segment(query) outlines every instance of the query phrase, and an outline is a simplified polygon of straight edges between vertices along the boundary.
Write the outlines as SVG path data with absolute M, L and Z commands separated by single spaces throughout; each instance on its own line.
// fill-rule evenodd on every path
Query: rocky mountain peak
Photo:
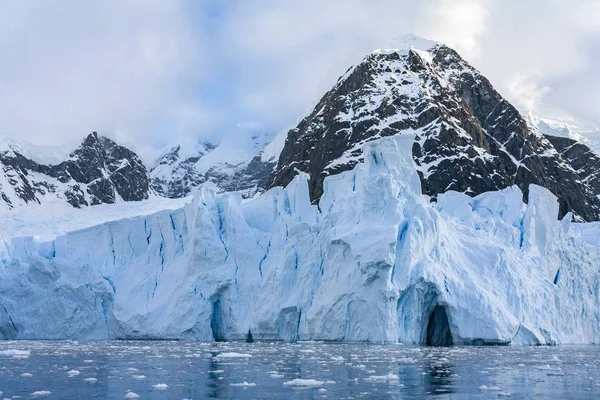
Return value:
M 46 198 L 63 199 L 74 207 L 79 207 L 104 203 L 113 203 L 117 201 L 135 201 L 147 199 L 151 193 L 148 173 L 142 162 L 135 153 L 108 138 L 93 132 L 87 136 L 77 148 L 63 161 L 54 165 L 46 165 L 24 156 L 17 150 L 0 153 L 0 165 L 2 169 L 0 179 L 0 196 L 9 208 L 30 203 L 42 203 Z
M 499 190 L 516 183 L 527 196 L 529 184 L 534 183 L 548 188 L 559 197 L 562 215 L 571 210 L 581 219 L 596 220 L 600 217 L 600 205 L 594 185 L 583 182 L 576 170 L 539 131 L 530 127 L 520 113 L 493 88 L 489 81 L 448 46 L 414 37 L 403 37 L 400 48 L 380 49 L 366 56 L 361 63 L 349 69 L 321 99 L 313 111 L 289 132 L 275 172 L 270 178 L 269 187 L 285 185 L 301 170 L 310 174 L 310 196 L 316 202 L 323 192 L 323 181 L 326 176 L 349 170 L 362 159 L 361 149 L 364 143 L 382 137 L 410 132 L 417 136 L 412 153 L 421 178 L 424 193 L 433 197 L 448 190 L 463 192 L 472 196 L 486 191 Z

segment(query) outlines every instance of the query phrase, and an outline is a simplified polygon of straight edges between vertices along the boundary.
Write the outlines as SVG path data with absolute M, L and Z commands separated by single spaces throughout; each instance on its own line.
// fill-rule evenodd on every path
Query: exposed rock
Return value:
M 17 148 L 0 151 L 0 164 L 5 184 L 0 179 L 0 197 L 9 208 L 30 203 L 40 203 L 48 197 L 62 199 L 74 207 L 79 207 L 104 203 L 113 203 L 118 200 L 135 201 L 147 199 L 151 192 L 148 173 L 144 165 L 135 153 L 105 137 L 99 136 L 94 132 L 87 136 L 80 146 L 69 155 L 68 159 L 56 165 L 44 165 L 22 155 Z
M 463 192 L 471 196 L 517 184 L 528 198 L 528 186 L 534 183 L 548 188 L 559 197 L 561 217 L 568 211 L 574 211 L 577 217 L 588 221 L 600 219 L 600 201 L 594 188 L 599 183 L 594 174 L 583 180 L 578 172 L 583 167 L 572 165 L 572 159 L 557 152 L 552 143 L 537 130 L 530 127 L 518 111 L 493 88 L 489 81 L 460 57 L 455 51 L 444 45 L 409 37 L 401 50 L 379 50 L 369 55 L 358 65 L 348 70 L 330 91 L 325 94 L 311 113 L 289 132 L 275 172 L 270 179 L 268 187 L 285 186 L 300 171 L 310 173 L 310 195 L 314 202 L 323 194 L 323 181 L 326 176 L 349 170 L 362 159 L 361 148 L 364 143 L 381 137 L 411 132 L 418 136 L 412 152 L 422 181 L 423 192 L 433 197 L 448 190 Z

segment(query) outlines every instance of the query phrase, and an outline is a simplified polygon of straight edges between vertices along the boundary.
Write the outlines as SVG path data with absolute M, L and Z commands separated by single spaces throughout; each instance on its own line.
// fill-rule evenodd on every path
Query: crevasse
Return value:
M 236 193 L 217 195 L 207 190 L 179 209 L 105 223 L 59 236 L 49 243 L 30 238 L 13 238 L 0 243 L 0 339 L 84 339 L 151 338 L 202 340 L 246 340 L 249 331 L 254 339 L 389 342 L 428 344 L 521 344 L 598 343 L 600 328 L 600 252 L 594 244 L 599 230 L 594 224 L 571 224 L 569 216 L 558 222 L 558 203 L 550 191 L 532 184 L 527 205 L 522 204 L 522 193 L 516 186 L 472 198 L 457 192 L 442 193 L 434 204 L 422 194 L 411 151 L 414 136 L 405 133 L 364 144 L 365 162 L 346 172 L 326 178 L 319 206 L 310 204 L 306 174 L 300 174 L 285 188 L 277 188 L 246 202 Z

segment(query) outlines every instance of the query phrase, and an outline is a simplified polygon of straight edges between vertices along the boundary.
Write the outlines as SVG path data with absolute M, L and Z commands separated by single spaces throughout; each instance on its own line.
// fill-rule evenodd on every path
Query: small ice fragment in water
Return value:
M 79 375 L 80 373 L 80 371 L 76 370 L 71 370 L 67 372 L 67 374 L 69 377 L 73 377 Z
M 97 379 L 92 377 L 83 379 L 85 382 L 93 383 L 96 383 L 97 381 Z
M 21 374 L 21 377 L 28 378 L 26 377 L 30 377 L 34 376 L 30 373 L 25 373 Z
M 496 386 L 493 386 L 489 387 L 485 385 L 481 385 L 478 389 L 484 391 L 502 391 L 502 389 Z
M 129 391 L 125 396 L 126 399 L 137 399 L 141 397 L 137 394 L 133 392 Z
M 144 375 L 133 375 L 132 378 L 138 380 L 146 379 L 146 376 Z
M 29 357 L 30 353 L 30 351 L 25 351 L 14 349 L 10 349 L 6 350 L 0 351 L 0 356 L 11 356 L 17 358 L 25 358 Z
M 42 390 L 40 391 L 36 391 L 31 394 L 34 397 L 43 397 L 48 396 L 52 393 L 51 392 L 46 390 Z
M 227 352 L 225 353 L 221 353 L 215 356 L 215 358 L 250 358 L 253 356 L 249 354 L 236 353 L 234 352 Z
M 291 381 L 287 381 L 283 383 L 283 386 L 296 387 L 318 387 L 323 385 L 327 382 L 320 381 L 313 379 L 298 379 L 298 378 Z
M 254 387 L 257 385 L 254 383 L 249 383 L 244 381 L 243 383 L 234 383 L 230 384 L 230 386 L 235 387 L 245 387 L 243 388 L 250 387 Z
M 151 386 L 155 389 L 160 390 L 165 390 L 169 387 L 167 386 L 169 385 L 162 383 Z
M 389 373 L 389 374 L 381 376 L 376 376 L 372 375 L 365 379 L 366 381 L 379 382 L 383 382 L 390 381 L 395 382 L 399 380 L 399 378 L 396 374 Z

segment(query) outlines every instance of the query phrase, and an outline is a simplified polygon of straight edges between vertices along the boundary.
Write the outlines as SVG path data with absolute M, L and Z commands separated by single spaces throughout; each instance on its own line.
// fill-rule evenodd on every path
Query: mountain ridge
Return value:
M 451 48 L 439 43 L 410 38 L 403 41 L 405 48 L 377 50 L 365 57 L 361 63 L 349 69 L 321 99 L 312 112 L 290 131 L 275 172 L 270 179 L 268 187 L 285 186 L 300 170 L 311 175 L 310 188 L 311 199 L 315 202 L 322 194 L 324 177 L 350 169 L 361 160 L 361 147 L 364 143 L 381 137 L 413 132 L 417 137 L 413 150 L 424 193 L 434 197 L 448 190 L 463 192 L 473 196 L 487 191 L 499 190 L 517 183 L 527 199 L 529 184 L 534 183 L 548 188 L 559 197 L 561 216 L 573 210 L 577 219 L 590 221 L 600 219 L 600 201 L 594 185 L 579 182 L 580 178 L 572 166 L 537 129 L 531 129 L 518 111 L 494 89 L 490 82 Z

